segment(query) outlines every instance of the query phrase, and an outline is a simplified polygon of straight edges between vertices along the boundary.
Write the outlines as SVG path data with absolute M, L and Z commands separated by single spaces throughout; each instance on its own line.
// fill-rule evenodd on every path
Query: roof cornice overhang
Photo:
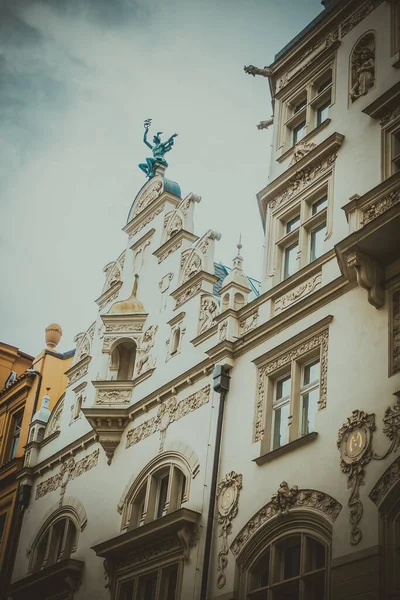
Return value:
M 8 403 L 15 400 L 16 395 L 21 396 L 24 394 L 27 394 L 32 386 L 34 378 L 36 374 L 34 373 L 29 373 L 25 372 L 16 379 L 9 387 L 3 388 L 0 392 L 0 404 Z
M 304 173 L 309 169 L 313 167 L 319 162 L 330 156 L 336 157 L 336 153 L 342 144 L 344 139 L 344 135 L 335 132 L 289 168 L 257 194 L 257 199 L 264 230 L 265 232 L 265 225 L 268 206 L 275 198 L 281 194 L 295 182 L 295 177 L 298 181 L 299 174 Z M 302 192 L 308 186 L 300 188 Z M 294 195 L 295 191 L 290 197 L 291 199 Z M 317 180 L 315 177 L 312 182 Z
M 383 119 L 392 111 L 399 108 L 400 104 L 400 81 L 387 90 L 361 111 L 375 119 Z

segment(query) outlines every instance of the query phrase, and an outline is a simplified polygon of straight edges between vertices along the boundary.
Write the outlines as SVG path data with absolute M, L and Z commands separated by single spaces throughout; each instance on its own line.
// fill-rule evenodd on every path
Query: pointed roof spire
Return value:
M 51 413 L 49 409 L 50 397 L 49 395 L 50 387 L 46 387 L 46 393 L 43 397 L 41 401 L 41 405 L 39 409 L 35 414 L 32 419 L 31 423 L 38 420 L 47 423 Z
M 236 255 L 233 260 L 233 267 L 222 283 L 222 288 L 223 288 L 230 284 L 235 284 L 243 288 L 250 290 L 247 278 L 243 270 L 243 256 L 241 255 L 242 243 L 242 235 L 240 234 L 239 238 L 239 242 L 236 247 L 238 251 Z

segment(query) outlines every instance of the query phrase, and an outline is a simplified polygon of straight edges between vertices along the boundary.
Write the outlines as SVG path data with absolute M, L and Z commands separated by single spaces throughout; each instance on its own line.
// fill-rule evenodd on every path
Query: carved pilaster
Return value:
M 228 542 L 228 536 L 231 532 L 232 528 L 232 521 L 236 516 L 238 512 L 238 506 L 240 491 L 242 487 L 242 475 L 232 471 L 226 475 L 224 479 L 218 484 L 216 496 L 217 500 L 218 515 L 217 518 L 221 526 L 219 537 L 222 537 L 222 548 L 218 554 L 217 561 L 217 568 L 218 572 L 217 583 L 217 587 L 221 589 L 226 584 L 226 577 L 225 572 L 228 562 L 227 556 L 229 551 Z

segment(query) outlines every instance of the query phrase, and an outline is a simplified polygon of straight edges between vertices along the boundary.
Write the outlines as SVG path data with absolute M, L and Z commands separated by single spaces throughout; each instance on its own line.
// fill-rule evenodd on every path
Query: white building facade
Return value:
M 266 238 L 261 288 L 244 274 L 240 247 L 231 270 L 214 263 L 214 249 L 221 235 L 211 229 L 199 237 L 194 233 L 194 211 L 201 198 L 192 193 L 182 198 L 179 185 L 169 180 L 161 167 L 139 192 L 127 217 L 127 249 L 105 268 L 105 285 L 97 301 L 100 314 L 87 331 L 77 336 L 74 366 L 68 370 L 69 386 L 48 419 L 43 440 L 30 439 L 20 486 L 31 486 L 30 502 L 26 506 L 9 597 L 17 600 L 35 597 L 128 600 L 322 600 L 400 598 L 400 55 L 400 4 L 394 0 L 330 1 L 320 15 L 265 68 L 246 67 L 248 73 L 268 78 L 273 102 L 273 148 L 269 182 L 257 197 Z

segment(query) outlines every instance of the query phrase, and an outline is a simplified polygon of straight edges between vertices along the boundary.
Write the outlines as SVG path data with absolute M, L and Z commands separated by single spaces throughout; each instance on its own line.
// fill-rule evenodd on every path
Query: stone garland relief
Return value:
M 342 506 L 339 502 L 329 495 L 319 491 L 310 489 L 300 489 L 296 486 L 289 487 L 287 482 L 283 481 L 276 493 L 272 495 L 271 500 L 250 519 L 235 538 L 230 548 L 235 558 L 240 554 L 244 547 L 260 528 L 273 518 L 284 518 L 291 510 L 299 508 L 311 508 L 320 512 L 330 519 L 332 523 L 336 520 L 341 510 Z
M 160 431 L 160 452 L 163 449 L 166 433 L 169 424 L 180 419 L 209 402 L 210 392 L 210 385 L 207 385 L 179 402 L 173 397 L 168 399 L 159 406 L 156 416 L 149 419 L 128 432 L 127 436 L 126 449 L 133 445 L 148 437 L 157 431 Z
M 341 23 L 341 36 L 342 38 L 346 35 L 360 22 L 365 18 L 383 2 L 383 0 L 370 0 L 365 3 L 357 10 Z
M 60 504 L 61 506 L 65 494 L 67 485 L 69 481 L 79 476 L 95 467 L 98 464 L 99 448 L 93 452 L 77 462 L 73 457 L 65 459 L 62 463 L 61 468 L 59 473 L 51 477 L 39 484 L 36 490 L 35 501 L 48 493 L 60 488 Z
M 258 369 L 258 395 L 256 407 L 254 441 L 258 441 L 262 439 L 264 434 L 264 421 L 266 394 L 266 378 L 280 368 L 297 359 L 308 352 L 319 346 L 321 347 L 320 356 L 320 397 L 318 403 L 318 410 L 326 408 L 327 396 L 327 383 L 328 347 L 329 331 L 327 329 L 297 346 L 273 360 Z
M 218 485 L 216 495 L 218 512 L 217 517 L 218 522 L 221 526 L 219 536 L 222 537 L 222 548 L 218 554 L 217 561 L 217 569 L 218 573 L 217 582 L 217 586 L 219 589 L 223 588 L 226 582 L 225 570 L 228 564 L 227 556 L 229 551 L 228 538 L 232 529 L 232 521 L 236 516 L 238 512 L 238 506 L 240 491 L 242 487 L 242 475 L 232 471 L 225 476 L 225 477 Z
M 274 309 L 275 315 L 283 311 L 293 304 L 307 296 L 313 292 L 321 286 L 322 280 L 322 275 L 320 271 L 319 273 L 308 279 L 290 291 L 276 299 L 274 303 Z
M 353 103 L 362 96 L 366 95 L 375 83 L 375 35 L 370 31 L 361 38 L 354 49 L 351 58 L 351 82 L 350 98 Z
M 363 411 L 355 410 L 338 432 L 338 438 L 337 445 L 340 452 L 341 461 L 340 465 L 342 470 L 348 477 L 347 487 L 351 490 L 348 505 L 350 509 L 349 521 L 351 525 L 350 542 L 354 546 L 360 543 L 363 534 L 359 524 L 363 515 L 363 505 L 360 499 L 360 488 L 365 482 L 365 468 L 372 459 L 381 460 L 387 457 L 392 451 L 396 452 L 400 445 L 400 398 L 397 398 L 395 405 L 387 408 L 383 420 L 384 425 L 383 432 L 391 442 L 389 448 L 383 455 L 379 455 L 374 452 L 372 447 L 373 433 L 376 429 L 374 413 L 368 414 Z

